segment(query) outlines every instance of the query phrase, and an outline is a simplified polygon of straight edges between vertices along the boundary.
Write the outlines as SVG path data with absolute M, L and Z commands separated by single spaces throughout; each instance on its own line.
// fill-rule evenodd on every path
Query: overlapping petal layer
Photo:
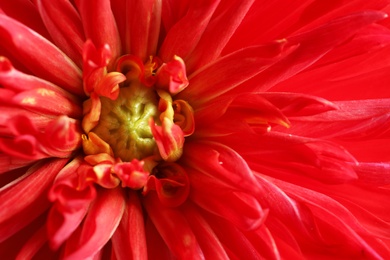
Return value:
M 0 207 L 0 258 L 77 259 L 390 259 L 390 102 L 389 79 L 390 23 L 385 12 L 390 12 L 390 0 L 323 1 L 319 0 L 247 1 L 212 0 L 193 1 L 163 0 L 102 0 L 96 1 L 0 0 Z M 103 114 L 114 117 L 105 121 L 124 124 L 135 116 L 125 103 L 119 105 L 127 114 L 124 121 L 110 110 L 101 111 L 107 103 L 118 99 L 123 91 L 132 84 L 147 89 L 149 94 L 131 93 L 135 100 L 156 100 L 157 112 L 141 124 L 150 130 L 139 134 L 141 142 L 154 140 L 145 158 L 115 158 L 119 153 L 109 145 L 117 142 L 124 148 L 132 145 L 115 135 L 118 128 L 107 128 L 113 142 L 108 144 L 97 128 Z

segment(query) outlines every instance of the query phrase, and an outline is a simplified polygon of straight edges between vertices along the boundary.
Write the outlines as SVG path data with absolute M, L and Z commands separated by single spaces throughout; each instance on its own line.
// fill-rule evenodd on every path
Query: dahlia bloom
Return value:
M 312 1 L 146 0 L 20 0 L 14 1 L 0 0 L 0 259 L 13 259 L 248 259 L 390 259 L 390 57 L 389 0 Z

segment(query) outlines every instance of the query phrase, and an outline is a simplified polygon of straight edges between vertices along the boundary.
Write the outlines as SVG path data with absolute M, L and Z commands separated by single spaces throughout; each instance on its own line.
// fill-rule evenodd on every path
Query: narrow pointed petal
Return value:
M 206 28 L 220 0 L 200 0 L 195 2 L 191 2 L 190 6 L 185 16 L 180 19 L 169 31 L 159 51 L 159 55 L 164 62 L 170 61 L 174 55 L 181 57 L 185 60 L 197 44 Z
M 191 142 L 186 144 L 183 158 L 182 159 L 184 164 L 207 175 L 210 175 L 223 181 L 233 186 L 238 186 L 242 190 L 244 190 L 251 194 L 255 194 L 259 192 L 256 182 L 255 177 L 245 161 L 244 161 L 242 157 L 233 150 L 226 146 L 215 143 L 197 143 Z
M 22 248 L 19 252 L 16 258 L 16 260 L 32 259 L 34 256 L 44 244 L 46 242 L 47 238 L 44 227 L 42 227 L 32 236 Z
M 112 238 L 113 244 L 113 249 L 115 253 L 116 259 L 120 260 L 133 259 L 148 259 L 147 250 L 146 240 L 146 236 L 144 228 L 144 219 L 143 212 L 137 193 L 132 191 L 128 193 L 129 197 L 126 203 L 126 207 L 121 221 L 117 229 Z
M 224 260 L 222 259 L 228 260 L 229 258 L 221 243 L 216 235 L 213 231 L 208 222 L 199 212 L 199 209 L 193 204 L 188 203 L 184 205 L 183 212 L 187 220 L 191 226 L 196 227 L 193 230 L 196 236 L 206 259 L 217 259 Z
M 248 91 L 256 90 L 261 91 L 265 91 L 271 88 L 278 83 L 291 77 L 294 76 L 311 65 L 322 57 L 331 50 L 355 34 L 361 29 L 373 23 L 386 18 L 386 14 L 376 11 L 367 11 L 358 13 L 334 20 L 327 24 L 312 31 L 287 38 L 288 43 L 294 45 L 299 45 L 295 51 L 285 59 L 271 67 L 260 75 L 246 82 L 242 88 Z M 242 89 L 237 89 L 237 91 L 242 91 Z
M 50 36 L 46 29 L 38 11 L 38 10 L 32 1 L 26 0 L 14 0 L 16 1 L 0 0 L 0 9 L 8 16 L 22 23 L 37 32 L 44 37 L 50 41 Z
M 82 47 L 85 40 L 83 29 L 79 15 L 73 5 L 67 1 L 58 1 L 54 2 L 46 0 L 37 0 L 37 6 L 45 25 L 57 46 L 63 51 L 81 68 L 82 62 Z
M 91 207 L 84 221 L 83 226 L 76 231 L 69 239 L 66 245 L 64 254 L 65 258 L 74 259 L 83 259 L 94 256 L 95 254 L 99 252 L 111 237 L 119 224 L 123 213 L 125 204 L 123 194 L 120 189 L 116 188 L 117 189 L 105 190 L 101 190 Z
M 3 47 L 13 54 L 18 60 L 20 62 L 38 76 L 54 83 L 73 93 L 83 95 L 80 69 L 61 51 L 54 45 L 44 38 L 22 24 L 6 16 L 0 14 L 0 34 L 3 40 L 0 44 Z
M 283 47 L 286 45 L 286 41 L 278 41 L 266 45 L 251 47 L 237 51 L 221 58 L 197 71 L 189 76 L 190 85 L 176 97 L 189 101 L 195 110 L 203 103 L 212 100 L 220 95 L 225 93 L 241 84 L 256 75 L 260 73 L 284 57 L 291 52 L 291 48 L 287 50 Z
M 27 173 L 18 179 L 0 189 L 0 205 L 3 210 L 0 213 L 0 223 L 2 223 L 0 230 L 0 241 L 3 241 L 11 236 L 34 220 L 38 216 L 44 212 L 50 205 L 46 196 L 47 192 L 55 177 L 68 160 L 66 159 L 56 159 L 49 161 L 45 161 L 38 163 L 31 167 Z
M 220 54 L 234 32 L 240 24 L 254 1 L 250 0 L 248 1 L 222 1 L 214 13 L 211 20 L 196 47 L 186 61 L 187 68 L 189 72 L 192 72 L 199 68 L 216 59 Z M 221 28 L 225 28 L 222 31 Z
M 265 219 L 268 212 L 267 210 L 263 210 L 255 198 L 244 191 L 235 188 L 232 188 L 225 184 L 217 180 L 193 170 L 188 169 L 191 186 L 192 187 L 190 197 L 192 201 L 200 207 L 216 215 L 229 221 L 242 230 L 255 230 L 262 224 Z M 229 201 L 229 204 L 220 203 L 221 200 Z
M 143 201 L 146 209 L 150 218 L 168 247 L 174 256 L 180 259 L 203 259 L 204 257 L 191 227 L 183 215 L 179 210 L 166 207 L 162 205 L 156 195 L 150 192 Z M 173 237 L 172 235 L 172 230 L 177 231 Z
M 151 55 L 156 55 L 158 39 L 160 30 L 161 14 L 161 9 L 162 5 L 161 0 L 149 0 L 145 1 L 133 0 L 129 2 L 128 10 L 137 10 L 137 12 L 126 13 L 127 23 L 129 32 L 125 32 L 127 37 L 125 37 L 126 43 L 126 51 L 139 57 L 144 61 Z M 148 19 L 144 19 L 144 17 L 148 17 Z

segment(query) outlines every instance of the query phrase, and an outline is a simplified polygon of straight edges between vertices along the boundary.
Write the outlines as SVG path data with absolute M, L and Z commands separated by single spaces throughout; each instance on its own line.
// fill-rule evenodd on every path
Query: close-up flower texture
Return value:
M 46 0 L 0 0 L 0 259 L 263 259 L 390 259 L 390 17 L 390 0 Z

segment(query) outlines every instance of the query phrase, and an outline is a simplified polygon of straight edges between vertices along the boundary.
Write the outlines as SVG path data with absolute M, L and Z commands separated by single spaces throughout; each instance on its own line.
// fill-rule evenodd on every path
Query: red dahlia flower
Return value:
M 390 33 L 386 10 L 390 10 L 388 0 L 312 1 L 146 0 L 16 0 L 0 0 L 0 259 L 172 259 L 346 259 L 390 259 L 390 232 Z

